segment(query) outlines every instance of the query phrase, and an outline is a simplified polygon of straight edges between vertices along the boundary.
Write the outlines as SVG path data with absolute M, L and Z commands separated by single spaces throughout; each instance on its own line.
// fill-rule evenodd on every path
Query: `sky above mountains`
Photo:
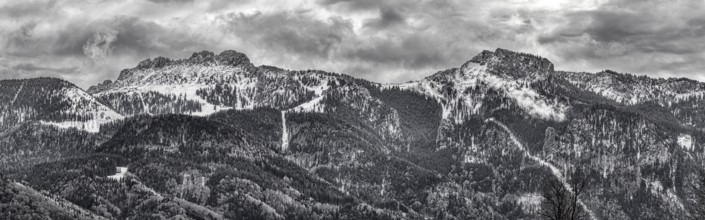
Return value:
M 182 0 L 136 0 L 116 1 L 102 0 L 64 0 L 0 1 L 0 79 L 48 76 L 64 78 L 85 88 L 108 79 L 114 80 L 122 69 L 134 67 L 140 61 L 150 57 L 162 56 L 179 59 L 189 57 L 193 52 L 208 50 L 218 53 L 229 48 L 245 53 L 255 65 L 271 65 L 289 69 L 318 69 L 347 74 L 379 82 L 400 82 L 419 79 L 440 70 L 459 66 L 481 51 L 502 48 L 540 55 L 551 60 L 558 70 L 597 72 L 605 69 L 661 77 L 685 77 L 705 81 L 705 0 L 532 0 L 479 1 L 473 0 L 325 0 L 291 1 L 220 0 L 212 1 Z

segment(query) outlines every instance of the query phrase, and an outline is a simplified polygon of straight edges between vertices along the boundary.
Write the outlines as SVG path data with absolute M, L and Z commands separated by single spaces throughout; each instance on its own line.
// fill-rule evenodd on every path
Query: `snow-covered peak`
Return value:
M 498 48 L 495 52 L 484 51 L 473 58 L 458 69 L 451 69 L 439 72 L 420 81 L 394 85 L 404 89 L 415 90 L 440 100 L 444 107 L 444 118 L 459 124 L 471 116 L 481 114 L 481 110 L 486 107 L 488 95 L 499 93 L 499 97 L 507 98 L 529 115 L 547 120 L 562 121 L 566 119 L 566 114 L 569 108 L 567 104 L 542 95 L 530 86 L 532 82 L 542 79 L 553 73 L 553 64 L 547 59 L 532 55 L 514 52 Z
M 269 66 L 254 67 L 245 54 L 229 50 L 216 55 L 212 52 L 204 51 L 195 53 L 189 58 L 178 60 L 160 57 L 143 61 L 137 67 L 123 71 L 115 82 L 107 81 L 89 89 L 93 95 L 125 115 L 179 113 L 203 116 L 226 109 L 250 109 L 258 107 L 268 107 L 284 110 L 300 105 L 299 111 L 321 109 L 318 103 L 327 87 L 328 79 L 337 76 L 321 71 L 291 71 Z
M 252 65 L 249 59 L 245 54 L 232 50 L 226 50 L 217 55 L 212 52 L 208 51 L 194 52 L 192 56 L 186 59 L 176 60 L 171 60 L 170 58 L 158 57 L 141 61 L 136 68 L 140 69 L 153 68 L 159 68 L 170 65 L 188 64 L 195 65 L 217 65 L 238 66 L 242 65 L 247 66 L 252 66 Z
M 566 79 L 571 83 L 581 89 L 587 90 L 595 93 L 622 104 L 629 105 L 641 104 L 647 102 L 655 102 L 665 106 L 680 102 L 695 97 L 700 97 L 705 95 L 705 83 L 703 83 L 692 80 L 680 78 L 652 78 L 645 76 L 637 76 L 629 74 L 619 73 L 610 70 L 606 70 L 601 72 L 595 73 L 557 72 L 556 74 Z
M 143 85 L 162 85 L 185 84 L 210 84 L 219 82 L 232 80 L 234 73 L 241 72 L 254 72 L 254 66 L 246 55 L 233 50 L 226 50 L 217 55 L 209 51 L 204 51 L 195 53 L 190 57 L 185 59 L 175 60 L 163 57 L 159 57 L 142 61 L 134 68 L 122 70 L 117 80 L 113 83 L 105 83 L 90 88 L 88 92 L 96 93 L 113 88 L 119 87 Z

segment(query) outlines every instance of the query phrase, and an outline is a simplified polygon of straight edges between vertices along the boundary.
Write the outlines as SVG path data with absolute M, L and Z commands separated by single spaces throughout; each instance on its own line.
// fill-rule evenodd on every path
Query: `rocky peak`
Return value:
M 149 59 L 149 58 L 145 60 L 140 62 L 137 66 L 138 69 L 157 68 L 160 68 L 165 66 L 171 63 L 171 59 L 163 57 L 160 56 L 153 59 Z
M 245 54 L 232 50 L 226 50 L 217 55 L 215 58 L 221 66 L 222 65 L 226 65 L 237 66 L 242 64 L 243 65 L 252 65 L 249 59 Z
M 192 56 L 187 60 L 191 63 L 198 64 L 207 63 L 211 63 L 215 61 L 214 56 L 215 58 L 215 54 L 213 52 L 207 51 L 202 51 L 200 52 L 196 52 L 192 54 Z
M 140 69 L 159 68 L 175 64 L 189 64 L 196 65 L 200 64 L 205 65 L 225 65 L 234 66 L 245 65 L 250 66 L 252 65 L 249 59 L 245 54 L 232 50 L 226 50 L 216 56 L 213 52 L 208 51 L 194 52 L 189 58 L 180 60 L 174 60 L 164 57 L 158 57 L 151 59 L 149 58 L 140 62 L 136 68 Z
M 476 63 L 487 66 L 489 71 L 494 74 L 511 76 L 517 78 L 523 78 L 527 76 L 532 76 L 550 73 L 554 72 L 554 66 L 548 59 L 535 55 L 511 51 L 509 50 L 498 48 L 494 52 L 485 50 L 471 59 L 469 62 L 463 65 L 464 68 L 470 63 Z
M 471 59 L 469 62 L 479 63 L 482 64 L 486 64 L 490 59 L 494 57 L 494 52 L 487 50 L 483 50 L 483 51 Z
M 254 66 L 245 54 L 232 50 L 226 50 L 217 55 L 212 52 L 208 51 L 195 52 L 187 59 L 174 60 L 164 57 L 149 58 L 140 62 L 135 68 L 122 70 L 119 75 L 117 81 L 119 81 L 133 77 L 137 70 L 157 69 L 174 65 L 197 65 L 212 66 L 216 65 L 227 66 L 232 66 L 234 67 L 239 66 L 248 69 L 253 68 Z M 89 91 L 96 91 L 97 87 Z
M 217 55 L 212 52 L 208 51 L 204 51 L 193 53 L 191 57 L 187 61 L 192 64 L 225 65 L 233 66 L 244 65 L 250 66 L 251 63 L 249 59 L 245 54 L 238 52 L 234 50 L 226 50 Z

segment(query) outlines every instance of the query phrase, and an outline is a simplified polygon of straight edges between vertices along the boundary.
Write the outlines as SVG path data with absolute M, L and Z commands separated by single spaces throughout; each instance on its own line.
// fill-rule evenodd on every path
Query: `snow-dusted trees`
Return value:
M 705 172 L 700 172 L 694 184 L 691 186 L 692 202 L 690 206 L 691 219 L 705 219 Z

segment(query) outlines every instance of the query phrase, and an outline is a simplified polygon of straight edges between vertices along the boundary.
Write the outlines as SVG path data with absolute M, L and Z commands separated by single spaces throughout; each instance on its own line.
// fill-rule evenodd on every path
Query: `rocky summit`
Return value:
M 396 84 L 385 84 L 318 70 L 289 70 L 268 66 L 254 66 L 246 55 L 229 49 L 217 55 L 206 50 L 184 59 L 156 58 L 144 60 L 135 67 L 121 71 L 119 77 L 84 90 L 65 80 L 46 78 L 0 81 L 0 203 L 25 205 L 0 206 L 0 213 L 27 214 L 42 219 L 349 219 L 539 219 L 547 180 L 558 181 L 561 189 L 575 189 L 577 177 L 586 185 L 577 202 L 590 219 L 682 219 L 693 215 L 693 207 L 703 206 L 694 200 L 692 191 L 705 161 L 705 84 L 694 80 L 651 78 L 606 70 L 596 73 L 558 71 L 548 59 L 530 54 L 500 49 L 482 52 L 459 67 L 440 71 L 420 80 Z M 40 209 L 32 204 L 46 204 Z

